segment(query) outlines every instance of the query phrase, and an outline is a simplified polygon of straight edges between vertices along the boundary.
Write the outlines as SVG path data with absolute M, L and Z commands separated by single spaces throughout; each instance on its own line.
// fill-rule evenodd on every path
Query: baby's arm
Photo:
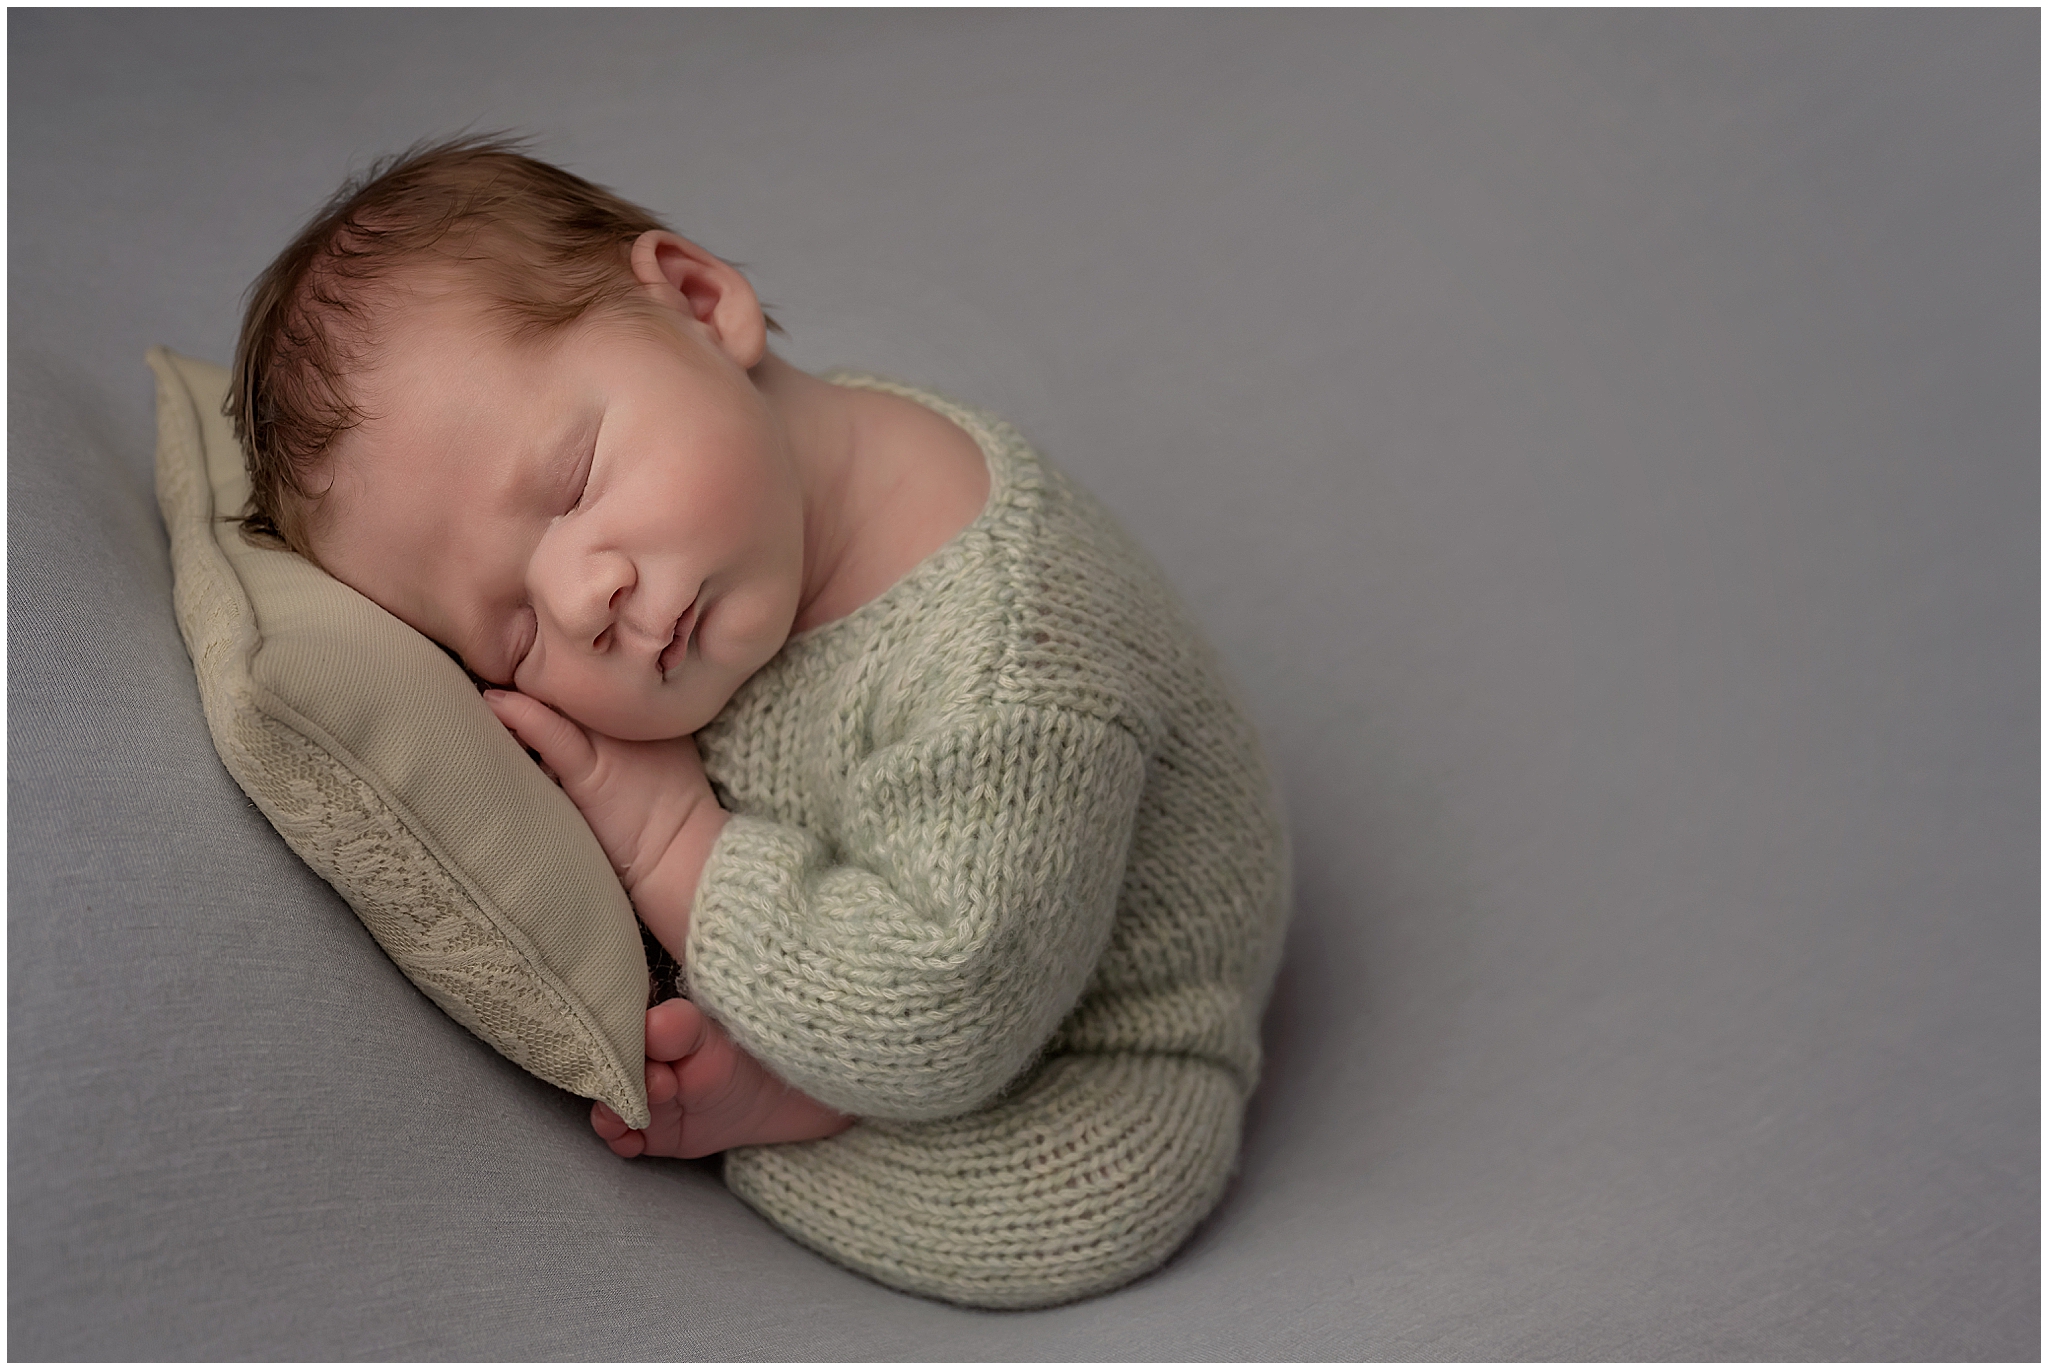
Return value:
M 491 690 L 484 697 L 503 724 L 541 756 L 545 767 L 584 814 L 648 929 L 682 962 L 692 902 L 704 864 L 729 815 L 715 802 L 692 737 L 653 742 L 626 742 L 588 731 L 547 706 L 521 693 Z M 605 1104 L 593 1105 L 592 1125 L 618 1155 L 705 1156 L 734 1146 L 814 1139 L 834 1134 L 853 1121 L 783 1083 L 685 999 L 650 1008 L 647 1020 L 647 1089 L 652 1121 L 644 1131 L 631 1129 Z
M 729 817 L 713 796 L 692 737 L 632 743 L 588 731 L 533 697 L 512 691 L 486 690 L 483 698 L 502 722 L 541 757 L 545 768 L 582 812 L 649 931 L 682 962 L 692 902 L 705 861 Z
M 732 815 L 716 846 L 693 905 L 688 961 L 692 997 L 750 1052 L 807 1095 L 864 1118 L 903 1121 L 956 1117 L 984 1107 L 1037 1058 L 1084 992 L 1110 940 L 1147 766 L 1138 741 L 1122 724 L 1066 705 L 995 702 L 936 715 L 856 761 L 837 783 L 831 838 L 753 813 Z
M 833 846 L 801 827 L 719 810 L 690 741 L 630 744 L 586 732 L 535 701 L 498 693 L 492 707 L 543 758 L 590 821 L 634 898 L 663 944 L 680 928 L 691 996 L 748 1056 L 806 1095 L 846 1114 L 893 1119 L 950 1118 L 984 1106 L 1033 1061 L 1080 996 L 1108 941 L 1146 765 L 1134 739 L 1120 724 L 1060 705 L 1001 705 L 941 720 L 864 758 L 844 781 L 848 819 Z M 624 797 L 654 787 L 664 796 L 632 805 Z

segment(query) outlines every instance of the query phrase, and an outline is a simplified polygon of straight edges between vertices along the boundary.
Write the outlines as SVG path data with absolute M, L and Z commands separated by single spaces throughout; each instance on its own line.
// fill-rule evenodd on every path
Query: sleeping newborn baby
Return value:
M 999 422 L 910 388 L 859 376 L 812 377 L 767 348 L 770 321 L 742 273 L 624 200 L 490 138 L 419 148 L 346 187 L 255 283 L 237 352 L 232 413 L 251 466 L 250 534 L 277 538 L 462 658 L 498 717 L 540 760 L 588 821 L 648 930 L 681 963 L 687 995 L 647 1010 L 647 1128 L 594 1105 L 593 1127 L 618 1155 L 724 1156 L 728 1186 L 802 1242 L 895 1286 L 979 1306 L 1038 1306 L 1113 1288 L 1162 1262 L 1218 1200 L 1231 1170 L 1288 903 L 1285 839 L 1251 727 L 1160 575 L 1092 501 Z

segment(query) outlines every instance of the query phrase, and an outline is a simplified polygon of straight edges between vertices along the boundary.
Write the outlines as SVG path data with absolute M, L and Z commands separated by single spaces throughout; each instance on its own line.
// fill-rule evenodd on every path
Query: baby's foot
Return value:
M 724 1031 L 686 999 L 671 999 L 647 1011 L 646 1081 L 651 1120 L 646 1129 L 631 1129 L 605 1104 L 593 1105 L 592 1126 L 616 1153 L 627 1158 L 644 1154 L 699 1158 L 734 1146 L 808 1140 L 833 1135 L 854 1121 L 786 1085 L 730 1040 Z

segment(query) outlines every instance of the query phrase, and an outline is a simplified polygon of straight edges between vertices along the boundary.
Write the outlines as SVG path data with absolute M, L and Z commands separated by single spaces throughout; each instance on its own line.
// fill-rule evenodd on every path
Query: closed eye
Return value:
M 531 655 L 538 641 L 537 618 L 531 606 L 521 606 L 520 617 L 516 628 L 510 669 L 507 673 L 508 681 L 512 680 Z
M 595 442 L 582 459 L 580 472 L 575 481 L 575 496 L 565 512 L 572 512 L 580 507 L 588 491 L 594 466 L 594 458 Z

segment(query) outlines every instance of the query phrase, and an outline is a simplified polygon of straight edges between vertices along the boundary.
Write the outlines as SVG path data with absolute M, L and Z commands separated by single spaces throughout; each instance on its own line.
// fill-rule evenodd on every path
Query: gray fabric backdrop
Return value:
M 16 1357 L 178 1356 L 2011 1358 L 2039 1354 L 2038 16 L 2031 11 L 1737 13 L 104 13 L 10 11 L 9 1328 Z M 503 1064 L 417 995 L 243 799 L 213 757 L 169 608 L 164 541 L 149 492 L 151 342 L 227 361 L 243 286 L 352 165 L 462 126 L 531 129 L 544 153 L 645 203 L 752 271 L 803 365 L 853 364 L 914 379 L 1007 415 L 1108 502 L 1164 564 L 1242 682 L 1276 759 L 1298 851 L 1299 905 L 1239 1180 L 1221 1210 L 1166 1271 L 1113 1297 L 1035 1315 L 981 1315 L 890 1293 L 800 1251 L 727 1196 L 707 1164 L 617 1162 L 588 1135 L 582 1107 Z

